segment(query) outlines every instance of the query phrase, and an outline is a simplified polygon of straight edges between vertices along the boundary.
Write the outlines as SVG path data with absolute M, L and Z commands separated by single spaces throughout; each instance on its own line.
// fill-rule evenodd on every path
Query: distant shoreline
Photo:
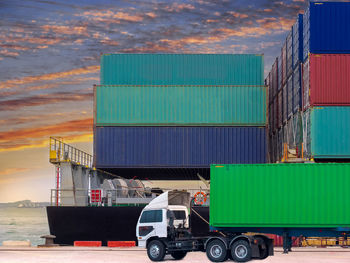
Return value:
M 50 205 L 50 203 L 48 202 L 33 202 L 29 200 L 21 200 L 23 201 L 12 202 L 4 203 L 0 203 L 0 208 L 7 208 L 11 207 L 20 208 L 40 208 L 45 207 Z

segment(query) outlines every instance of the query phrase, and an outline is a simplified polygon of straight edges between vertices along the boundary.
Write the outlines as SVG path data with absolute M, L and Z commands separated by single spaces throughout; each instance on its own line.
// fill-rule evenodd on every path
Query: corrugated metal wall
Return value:
M 350 53 L 350 11 L 350 2 L 310 2 L 309 12 L 305 13 L 304 18 L 309 26 L 310 32 L 305 36 L 311 38 L 305 41 L 306 45 L 304 48 L 307 53 Z
M 106 54 L 101 56 L 101 85 L 255 85 L 262 86 L 264 81 L 263 70 L 263 55 L 209 54 Z
M 311 156 L 315 158 L 328 158 L 332 159 L 341 158 L 350 158 L 350 107 L 337 107 L 317 107 L 310 109 L 311 113 L 310 117 L 311 131 L 310 138 L 309 138 L 311 145 Z
M 308 104 L 312 106 L 327 105 L 350 105 L 350 54 L 310 54 L 310 73 L 304 72 L 310 75 L 310 101 Z
M 346 212 L 350 206 L 350 199 L 343 197 L 348 195 L 348 187 L 350 183 L 350 164 L 264 164 L 260 165 L 211 165 L 210 211 L 210 225 L 216 227 L 309 227 L 337 227 L 350 225 L 350 213 Z
M 235 86 L 96 86 L 96 125 L 101 126 L 172 126 L 176 125 L 195 126 L 266 126 L 266 88 L 263 86 L 247 86 L 243 87 Z
M 210 163 L 262 163 L 266 162 L 266 138 L 265 128 L 249 127 L 96 127 L 94 144 L 96 157 L 96 167 L 101 168 L 145 168 L 150 167 L 157 168 L 190 168 L 194 167 L 209 168 Z

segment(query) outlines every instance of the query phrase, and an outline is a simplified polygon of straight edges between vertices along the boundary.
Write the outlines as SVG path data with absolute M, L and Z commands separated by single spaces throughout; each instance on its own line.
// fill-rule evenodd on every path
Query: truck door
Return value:
M 161 209 L 156 209 L 158 210 L 147 210 L 142 213 L 138 226 L 138 233 L 140 237 L 144 240 L 148 240 L 147 239 L 153 236 L 163 237 L 167 237 L 167 223 L 166 214 L 165 210 Z

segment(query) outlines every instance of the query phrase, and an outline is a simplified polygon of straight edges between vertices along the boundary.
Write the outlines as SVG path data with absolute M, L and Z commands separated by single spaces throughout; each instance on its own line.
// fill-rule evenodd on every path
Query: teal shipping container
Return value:
M 326 107 L 316 107 L 308 109 L 307 111 L 303 113 L 303 123 L 304 145 L 304 149 L 306 157 L 318 159 L 350 159 L 350 107 L 342 106 L 328 106 Z
M 127 86 L 123 86 L 95 86 L 95 125 L 100 126 L 266 126 L 266 86 Z
M 260 86 L 264 85 L 263 74 L 264 67 L 263 62 L 263 55 L 243 54 L 104 54 L 101 58 L 101 85 L 241 85 L 255 85 Z

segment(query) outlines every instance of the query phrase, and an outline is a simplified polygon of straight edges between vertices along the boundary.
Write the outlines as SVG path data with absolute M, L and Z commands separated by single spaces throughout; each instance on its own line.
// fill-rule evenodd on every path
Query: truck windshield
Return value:
M 185 211 L 180 211 L 172 210 L 172 211 L 174 214 L 176 220 L 182 220 L 186 219 L 186 215 Z
M 141 223 L 147 223 L 158 222 L 162 222 L 162 210 L 151 210 L 149 211 L 144 211 L 141 217 L 140 222 Z

